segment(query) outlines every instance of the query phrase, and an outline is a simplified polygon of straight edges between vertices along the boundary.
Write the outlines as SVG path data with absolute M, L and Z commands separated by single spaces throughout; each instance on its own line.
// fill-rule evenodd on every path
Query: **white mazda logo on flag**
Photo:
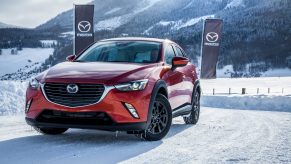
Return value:
M 209 42 L 214 43 L 212 42 L 217 42 L 219 38 L 219 35 L 217 33 L 213 32 L 210 32 L 206 34 L 206 40 Z
M 90 31 L 91 27 L 91 26 L 90 22 L 86 21 L 82 21 L 78 23 L 78 30 L 83 33 L 88 32 Z
M 77 85 L 75 84 L 71 84 L 67 85 L 67 86 L 66 90 L 67 88 L 67 92 L 72 94 L 77 93 L 79 89 Z

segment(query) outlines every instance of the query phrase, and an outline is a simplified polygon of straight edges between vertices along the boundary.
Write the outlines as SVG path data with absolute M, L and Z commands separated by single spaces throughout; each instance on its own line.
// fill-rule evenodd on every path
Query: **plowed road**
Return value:
M 88 130 L 70 130 L 63 135 L 55 136 L 44 136 L 37 133 L 31 128 L 25 124 L 23 116 L 0 116 L 0 164 L 7 164 L 11 163 L 16 164 L 35 163 L 48 164 L 85 163 L 83 164 L 98 163 L 205 163 L 291 163 L 291 113 L 238 110 L 207 108 L 202 108 L 200 121 L 196 126 L 184 125 L 182 118 L 176 118 L 167 137 L 160 141 L 154 142 L 147 142 L 126 133 L 119 133 Z

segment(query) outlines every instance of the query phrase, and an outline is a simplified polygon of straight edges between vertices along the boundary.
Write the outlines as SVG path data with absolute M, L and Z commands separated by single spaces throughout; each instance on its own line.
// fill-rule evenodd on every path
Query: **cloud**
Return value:
M 0 9 L 0 22 L 13 25 L 30 28 L 33 28 L 39 25 L 44 23 L 50 19 L 65 11 L 73 8 L 73 4 L 88 4 L 86 3 L 93 1 L 91 0 L 1 0 Z

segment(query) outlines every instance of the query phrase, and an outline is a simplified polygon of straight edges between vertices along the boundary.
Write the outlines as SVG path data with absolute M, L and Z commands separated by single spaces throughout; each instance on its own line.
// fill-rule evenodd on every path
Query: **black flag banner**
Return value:
M 94 5 L 75 5 L 75 9 L 74 18 L 75 18 L 74 23 L 74 30 L 75 34 L 74 45 L 74 54 L 76 54 L 76 55 L 80 53 L 86 48 L 94 42 L 94 28 L 93 23 L 94 9 Z
M 202 52 L 201 71 L 201 78 L 204 79 L 212 79 L 216 78 L 216 66 L 217 64 L 220 47 L 221 37 L 221 33 L 223 21 L 219 19 L 206 19 L 204 25 L 203 35 L 202 44 Z

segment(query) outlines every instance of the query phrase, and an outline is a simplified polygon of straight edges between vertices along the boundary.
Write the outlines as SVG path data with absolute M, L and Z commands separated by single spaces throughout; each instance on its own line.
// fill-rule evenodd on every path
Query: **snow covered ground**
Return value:
M 267 77 L 265 78 L 242 78 L 234 79 L 220 78 L 212 80 L 201 80 L 203 94 L 201 102 L 202 105 L 208 107 L 239 109 L 261 110 L 272 111 L 286 111 L 291 112 L 291 77 Z M 28 84 L 25 82 L 0 81 L 0 115 L 11 115 L 19 113 L 23 113 L 24 105 L 24 101 L 25 91 Z M 241 95 L 242 88 L 246 88 L 246 95 Z M 215 88 L 215 95 L 213 95 L 213 88 Z M 231 88 L 231 95 L 229 95 L 229 88 Z M 259 94 L 257 94 L 257 90 L 259 87 Z M 268 88 L 270 88 L 270 95 L 268 92 Z M 284 88 L 283 93 L 282 95 L 282 89 Z
M 271 68 L 264 72 L 256 72 L 262 77 L 290 77 L 291 75 L 291 69 L 289 68 L 281 68 L 271 69 Z M 217 77 L 220 78 L 229 78 L 231 77 L 231 73 L 234 73 L 233 66 L 231 65 L 227 65 L 220 69 L 217 69 Z M 246 71 L 242 72 L 244 75 L 248 74 L 252 74 L 248 71 L 247 72 L 248 68 Z M 197 58 L 199 62 L 199 66 L 200 64 L 200 58 Z
M 291 77 L 262 77 L 260 78 L 239 78 L 237 79 L 221 78 L 210 80 L 201 80 L 203 95 L 201 102 L 202 105 L 208 107 L 224 108 L 233 109 L 255 110 L 291 112 Z M 242 95 L 242 88 L 246 88 L 246 95 Z M 213 95 L 213 91 L 215 95 Z
M 242 92 L 242 88 L 246 88 L 246 93 L 249 95 L 257 95 L 257 89 L 259 89 L 259 95 L 278 95 L 282 95 L 282 88 L 283 90 L 283 95 L 291 95 L 291 77 L 261 77 L 257 78 L 219 78 L 211 80 L 201 80 L 201 84 L 203 89 L 203 93 L 206 95 L 212 94 L 213 93 L 213 89 L 215 89 L 216 94 L 228 94 L 229 92 L 229 88 L 231 88 L 231 93 L 234 94 L 241 94 Z M 270 94 L 268 92 L 268 88 L 270 88 Z
M 0 81 L 0 116 L 2 115 L 6 115 L 23 114 L 23 111 L 25 103 L 25 94 L 28 83 L 26 82 Z
M 291 87 L 291 77 L 285 77 L 277 78 L 272 77 L 268 78 L 217 79 L 213 80 L 201 80 L 204 93 L 201 102 L 202 105 L 200 121 L 196 126 L 185 125 L 181 118 L 175 118 L 169 134 L 163 140 L 154 142 L 147 142 L 135 137 L 124 132 L 117 133 L 91 130 L 82 130 L 72 129 L 62 135 L 56 136 L 45 136 L 36 132 L 24 122 L 24 113 L 23 115 L 25 90 L 28 82 L 22 82 L 0 81 L 0 122 L 0 163 L 6 164 L 55 163 L 55 164 L 76 163 L 187 163 L 291 163 L 291 95 L 286 93 L 284 94 L 274 91 L 283 87 L 286 89 Z M 273 92 L 269 94 L 263 92 L 257 95 L 250 88 L 266 88 L 271 87 Z M 247 95 L 238 94 L 242 85 L 247 88 Z M 237 87 L 238 93 L 231 95 L 227 95 L 229 87 L 233 88 L 233 93 Z M 216 88 L 216 95 L 212 96 L 212 88 Z
M 164 140 L 153 142 L 147 142 L 126 133 L 120 133 L 108 132 L 89 130 L 70 130 L 64 134 L 59 136 L 44 136 L 37 133 L 25 123 L 23 117 L 15 117 L 0 116 L 0 163 L 7 164 L 11 163 L 16 164 L 20 164 L 40 163 L 45 164 L 86 163 L 86 164 L 101 163 L 206 163 L 291 163 L 291 113 L 254 111 L 231 110 L 202 107 L 200 121 L 196 126 L 184 124 L 181 118 L 175 118 L 173 124 L 169 133 Z
M 52 48 L 23 48 L 23 50 L 22 51 L 18 51 L 17 55 L 12 55 L 11 53 L 11 49 L 2 49 L 2 55 L 0 55 L 0 76 L 7 74 L 15 73 L 19 71 L 26 72 L 27 72 L 34 69 L 35 68 L 40 66 L 49 56 L 53 54 L 54 49 Z

